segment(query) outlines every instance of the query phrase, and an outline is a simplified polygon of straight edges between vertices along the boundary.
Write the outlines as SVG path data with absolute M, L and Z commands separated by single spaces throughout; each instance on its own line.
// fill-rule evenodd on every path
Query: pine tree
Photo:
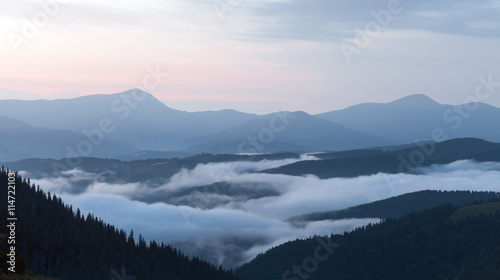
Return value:
M 6 244 L 7 244 L 6 240 L 7 236 L 6 232 L 6 228 L 3 224 L 3 221 L 2 210 L 0 207 L 0 265 L 1 271 L 6 272 L 7 272 L 6 264 L 7 260 L 6 255 Z M 4 170 L 3 166 L 2 165 L 2 170 Z
M 184 255 L 179 251 L 163 244 L 160 246 L 154 241 L 148 246 L 143 236 L 139 235 L 136 245 L 133 229 L 128 236 L 125 231 L 104 223 L 103 220 L 90 213 L 85 217 L 78 208 L 74 213 L 72 207 L 63 203 L 61 198 L 51 194 L 46 193 L 38 187 L 24 183 L 22 177 L 16 175 L 16 196 L 24 198 L 16 201 L 16 215 L 21 222 L 16 229 L 16 246 L 23 254 L 16 257 L 21 263 L 16 264 L 17 269 L 24 259 L 28 268 L 38 275 L 58 277 L 67 280 L 82 280 L 109 279 L 109 274 L 115 270 L 119 275 L 123 268 L 127 275 L 136 277 L 136 279 L 201 279 L 228 280 L 239 279 L 227 270 L 223 273 L 211 264 L 203 261 L 194 261 Z M 30 277 L 29 273 L 22 275 L 6 276 L 0 273 L 0 280 L 41 279 L 45 278 Z M 7 189 L 8 176 L 5 170 L 0 173 L 0 190 Z M 6 191 L 0 191 L 0 205 L 6 210 L 7 204 Z M 6 255 L 0 253 L 0 258 Z

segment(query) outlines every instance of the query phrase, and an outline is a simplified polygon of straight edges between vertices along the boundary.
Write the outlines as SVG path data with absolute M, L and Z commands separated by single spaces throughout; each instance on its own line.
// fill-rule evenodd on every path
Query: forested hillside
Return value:
M 488 212 L 480 213 L 474 211 L 469 214 L 460 213 L 461 219 L 449 219 L 457 209 L 448 204 L 416 214 L 410 214 L 398 219 L 388 219 L 380 224 L 366 226 L 349 233 L 291 241 L 269 250 L 238 270 L 242 279 L 248 280 L 303 279 L 326 280 L 351 280 L 375 279 L 386 280 L 413 279 L 417 280 L 428 279 L 499 279 L 500 269 L 500 206 L 493 212 L 490 206 Z
M 282 160 L 289 159 L 299 159 L 301 155 L 293 153 L 284 153 L 253 155 L 238 155 L 222 154 L 216 155 L 204 153 L 184 158 L 158 159 L 123 161 L 115 159 L 89 158 L 90 157 L 54 160 L 55 159 L 27 159 L 14 162 L 6 162 L 2 164 L 16 170 L 22 170 L 27 172 L 32 179 L 60 176 L 62 172 L 72 170 L 76 166 L 83 171 L 91 173 L 100 174 L 103 181 L 117 183 L 142 182 L 146 182 L 150 185 L 161 185 L 169 178 L 183 169 L 192 169 L 201 164 L 244 161 Z
M 140 235 L 135 237 L 132 231 L 127 235 L 125 231 L 118 229 L 113 226 L 90 214 L 84 217 L 77 208 L 76 212 L 71 206 L 65 205 L 61 199 L 49 193 L 44 193 L 40 188 L 30 184 L 30 180 L 21 177 L 15 174 L 15 184 L 16 248 L 22 256 L 25 266 L 37 275 L 64 279 L 87 280 L 110 279 L 114 276 L 132 276 L 136 279 L 190 279 L 197 280 L 202 279 L 225 280 L 238 279 L 232 272 L 212 265 L 197 258 L 189 258 L 171 246 L 153 241 L 148 244 Z M 0 174 L 0 208 L 7 209 L 7 191 L 9 172 L 2 167 Z M 4 210 L 2 220 L 5 221 L 6 212 Z
M 312 213 L 290 218 L 289 221 L 294 222 L 330 220 L 335 220 L 353 218 L 398 218 L 406 214 L 414 212 L 418 212 L 448 203 L 454 206 L 461 206 L 467 204 L 495 199 L 500 196 L 500 194 L 495 192 L 452 191 L 425 190 L 406 194 L 352 207 L 345 209 L 334 211 Z
M 314 155 L 322 160 L 315 160 L 301 161 L 271 169 L 261 171 L 264 173 L 279 174 L 283 174 L 295 176 L 300 176 L 311 174 L 323 179 L 342 177 L 350 177 L 365 176 L 380 173 L 394 174 L 401 173 L 419 174 L 418 167 L 426 167 L 436 164 L 448 164 L 460 160 L 472 160 L 478 162 L 500 162 L 500 144 L 496 143 L 492 143 L 481 139 L 469 138 L 460 138 L 437 143 L 433 142 L 424 142 L 407 147 L 408 145 L 401 146 L 354 150 L 348 151 L 318 154 Z

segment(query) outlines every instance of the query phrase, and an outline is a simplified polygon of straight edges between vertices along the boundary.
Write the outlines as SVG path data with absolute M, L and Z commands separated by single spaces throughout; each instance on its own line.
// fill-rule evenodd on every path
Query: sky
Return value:
M 327 0 L 104 0 L 3 0 L 0 15 L 0 99 L 70 98 L 83 95 L 116 93 L 138 87 L 146 90 L 172 108 L 189 111 L 216 110 L 230 108 L 251 113 L 265 114 L 284 108 L 291 111 L 300 110 L 313 114 L 338 109 L 365 102 L 388 102 L 413 94 L 425 94 L 441 103 L 461 104 L 476 92 L 480 77 L 489 77 L 493 82 L 500 81 L 500 20 L 500 2 L 493 0 L 464 1 L 396 0 L 363 0 L 351 1 Z M 500 108 L 500 88 L 484 102 Z

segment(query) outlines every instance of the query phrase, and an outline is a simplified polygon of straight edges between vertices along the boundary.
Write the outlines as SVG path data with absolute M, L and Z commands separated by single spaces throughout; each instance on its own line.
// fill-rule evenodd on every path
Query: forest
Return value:
M 454 206 L 459 206 L 482 201 L 489 201 L 497 198 L 500 194 L 495 192 L 461 191 L 446 191 L 424 190 L 411 193 L 407 193 L 402 195 L 343 209 L 334 211 L 311 213 L 290 218 L 288 221 L 293 222 L 305 222 L 327 220 L 335 220 L 355 218 L 378 218 L 382 219 L 391 218 L 398 218 L 406 214 L 423 211 L 444 204 L 451 204 Z
M 165 244 L 154 241 L 146 242 L 140 233 L 138 237 L 132 230 L 127 234 L 124 230 L 116 228 L 90 213 L 85 217 L 79 210 L 63 203 L 62 199 L 50 193 L 46 193 L 26 179 L 15 173 L 15 214 L 17 219 L 16 236 L 16 276 L 7 279 L 15 279 L 25 272 L 50 278 L 82 280 L 115 279 L 119 277 L 125 279 L 139 279 L 226 280 L 239 279 L 233 272 L 213 265 L 195 257 L 188 257 L 177 249 Z M 3 167 L 0 171 L 0 208 L 8 209 L 7 200 L 8 170 Z M 8 244 L 2 240 L 0 257 L 5 258 Z M 6 260 L 0 259 L 4 273 L 8 273 Z M 2 212 L 2 221 L 6 220 L 7 210 Z M 6 230 L 4 225 L 1 230 Z
M 371 224 L 343 234 L 318 236 L 286 242 L 263 253 L 234 272 L 209 263 L 197 257 L 190 257 L 168 244 L 154 241 L 147 242 L 142 235 L 116 228 L 90 213 L 85 215 L 50 192 L 46 193 L 28 179 L 3 167 L 0 171 L 0 207 L 1 211 L 0 240 L 0 260 L 2 267 L 1 279 L 168 279 L 248 280 L 301 279 L 329 280 L 390 279 L 497 279 L 500 271 L 500 204 L 497 192 L 460 192 L 422 191 L 374 202 L 343 210 L 296 217 L 290 221 L 303 222 L 328 219 L 339 219 L 374 216 L 384 219 L 380 224 Z M 10 233 L 5 221 L 12 215 L 8 195 L 15 196 L 15 215 L 16 219 L 15 244 L 16 274 L 9 273 L 8 253 L 11 249 L 6 238 Z M 8 193 L 8 189 L 14 189 L 16 193 Z
M 475 205 L 460 208 L 447 204 L 417 213 L 407 214 L 400 218 L 389 218 L 378 224 L 371 224 L 348 233 L 326 236 L 314 236 L 310 238 L 291 241 L 271 249 L 238 269 L 238 273 L 243 280 L 301 279 L 330 280 L 383 280 L 410 279 L 420 280 L 425 279 L 497 279 L 500 273 L 500 204 L 496 198 L 485 206 L 479 202 Z M 325 244 L 337 244 L 327 250 Z

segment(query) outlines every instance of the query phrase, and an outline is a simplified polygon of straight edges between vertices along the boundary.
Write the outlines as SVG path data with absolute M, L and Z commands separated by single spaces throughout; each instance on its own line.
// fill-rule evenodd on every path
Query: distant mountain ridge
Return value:
M 0 142 L 0 157 L 2 161 L 10 161 L 22 158 L 31 158 L 35 157 L 42 158 L 54 157 L 63 158 L 69 155 L 78 155 L 79 145 L 83 141 L 87 141 L 85 136 L 69 130 L 61 129 L 50 129 L 39 127 L 35 127 L 21 121 L 6 117 L 0 116 L 0 129 L 1 133 Z M 120 141 L 109 139 L 102 139 L 99 144 L 91 147 L 91 151 L 95 156 L 102 157 L 109 157 L 122 154 L 128 151 L 138 151 L 135 147 Z M 83 149 L 83 145 L 79 147 Z M 84 149 L 88 149 L 87 145 Z
M 326 119 L 358 131 L 392 140 L 399 143 L 409 143 L 418 140 L 431 140 L 440 141 L 463 137 L 472 137 L 479 138 L 494 142 L 500 142 L 500 109 L 484 103 L 471 103 L 459 105 L 447 105 L 441 104 L 422 94 L 418 94 L 405 97 L 389 103 L 367 103 L 355 105 L 341 110 L 337 110 L 315 115 L 320 118 Z
M 191 170 L 200 164 L 245 161 L 251 161 L 256 162 L 266 160 L 271 160 L 299 159 L 301 155 L 290 153 L 278 153 L 276 154 L 250 155 L 239 155 L 221 154 L 217 155 L 207 154 L 200 154 L 192 156 L 180 158 L 172 158 L 168 159 L 164 158 L 135 160 L 131 161 L 123 161 L 115 159 L 91 158 L 90 157 L 73 159 L 81 163 L 77 166 L 79 170 L 87 173 L 100 174 L 104 182 L 119 184 L 121 183 L 140 182 L 153 186 L 164 184 L 169 178 L 183 169 L 187 169 Z M 67 160 L 42 159 L 30 158 L 12 162 L 0 162 L 3 166 L 8 166 L 13 169 L 23 171 L 33 179 L 37 179 L 50 177 L 67 176 L 63 173 L 73 169 L 73 167 L 65 164 Z
M 497 239 L 500 232 L 500 204 L 496 203 L 470 205 L 471 210 L 457 207 L 447 204 L 417 213 L 413 213 L 397 219 L 388 219 L 378 224 L 370 224 L 348 233 L 325 236 L 313 236 L 309 238 L 290 241 L 271 249 L 257 257 L 237 270 L 238 275 L 244 280 L 302 279 L 329 280 L 390 279 L 497 279 L 500 272 L 498 261 L 500 250 Z
M 90 95 L 71 99 L 49 100 L 0 100 L 0 115 L 20 120 L 34 126 L 56 129 L 67 129 L 79 133 L 83 130 L 92 131 L 99 128 L 102 120 L 109 120 L 114 128 L 111 133 L 106 134 L 107 138 L 124 141 L 143 150 L 166 150 L 181 149 L 183 145 L 182 141 L 191 137 L 212 133 L 243 123 L 248 120 L 254 118 L 254 115 L 242 113 L 232 110 L 225 110 L 217 112 L 208 112 L 190 113 L 171 109 L 148 93 L 137 89 L 133 89 L 122 93 L 101 95 Z
M 140 233 L 130 230 L 128 237 L 125 231 L 107 223 L 90 212 L 85 217 L 82 212 L 64 203 L 60 197 L 46 193 L 38 187 L 29 184 L 30 180 L 22 177 L 12 171 L 10 173 L 2 167 L 0 171 L 0 188 L 6 191 L 0 192 L 0 216 L 4 221 L 7 217 L 7 187 L 13 177 L 17 195 L 23 199 L 16 200 L 16 218 L 24 222 L 17 224 L 16 233 L 17 241 L 15 245 L 22 258 L 17 260 L 16 273 L 21 269 L 20 265 L 23 261 L 27 268 L 37 275 L 69 280 L 121 279 L 176 279 L 195 280 L 202 279 L 225 280 L 238 280 L 239 278 L 230 271 L 201 260 L 197 257 L 189 257 L 179 250 L 160 241 L 146 241 Z M 7 262 L 6 248 L 7 242 L 0 242 L 2 253 L 0 260 Z M 0 234 L 8 233 L 3 223 Z M 17 274 L 15 279 L 32 279 Z M 0 278 L 4 280 L 2 271 L 5 266 L 1 265 Z
M 292 176 L 314 175 L 323 179 L 339 177 L 353 177 L 371 175 L 379 173 L 395 174 L 400 173 L 418 173 L 418 168 L 432 165 L 433 164 L 446 164 L 461 160 L 472 160 L 480 162 L 500 162 L 500 143 L 493 143 L 481 139 L 469 138 L 459 138 L 438 143 L 430 142 L 425 142 L 419 146 L 418 144 L 408 147 L 404 146 L 400 149 L 388 150 L 384 147 L 376 149 L 365 149 L 328 153 L 321 153 L 314 155 L 321 160 L 301 161 L 276 168 L 262 171 L 264 173 L 293 175 Z M 423 156 L 417 161 L 411 158 L 416 154 Z
M 136 88 L 122 93 L 83 96 L 71 99 L 45 100 L 0 100 L 0 115 L 30 125 L 30 135 L 37 135 L 41 128 L 56 130 L 60 137 L 48 145 L 55 148 L 40 149 L 48 144 L 35 136 L 16 149 L 16 141 L 7 143 L 0 139 L 0 154 L 5 162 L 33 157 L 61 158 L 69 155 L 65 150 L 68 145 L 75 148 L 83 140 L 97 142 L 91 154 L 79 154 L 75 156 L 108 157 L 128 159 L 164 155 L 168 152 L 195 154 L 204 152 L 213 153 L 251 153 L 336 151 L 411 143 L 420 140 L 432 139 L 439 141 L 462 137 L 474 137 L 500 143 L 500 109 L 483 103 L 474 103 L 456 106 L 439 104 L 425 95 L 413 95 L 388 103 L 367 103 L 313 116 L 304 112 L 281 112 L 265 115 L 257 115 L 228 110 L 188 113 L 170 108 L 148 93 Z M 155 151 L 148 154 L 133 154 L 141 151 Z M 117 144 L 104 147 L 104 142 Z
M 287 221 L 294 223 L 299 223 L 326 220 L 335 220 L 355 218 L 378 218 L 382 219 L 391 218 L 398 218 L 406 214 L 423 211 L 441 205 L 449 203 L 455 206 L 461 206 L 480 201 L 490 201 L 500 198 L 500 193 L 492 192 L 449 191 L 424 190 L 419 192 L 408 193 L 401 195 L 348 208 L 335 211 L 321 212 L 312 213 L 289 218 Z
M 394 144 L 394 142 L 386 139 L 355 131 L 341 125 L 317 118 L 301 111 L 295 112 L 280 112 L 281 117 L 277 117 L 276 114 L 266 115 L 247 122 L 241 125 L 207 137 L 202 138 L 203 143 L 215 143 L 226 142 L 225 150 L 221 150 L 219 145 L 209 147 L 216 153 L 235 153 L 248 151 L 251 152 L 274 152 L 283 151 L 283 147 L 287 147 L 284 143 L 293 148 L 295 146 L 296 151 L 312 151 L 341 150 Z M 255 139 L 256 144 L 251 144 L 249 138 Z M 282 144 L 276 147 L 273 145 L 277 142 Z

